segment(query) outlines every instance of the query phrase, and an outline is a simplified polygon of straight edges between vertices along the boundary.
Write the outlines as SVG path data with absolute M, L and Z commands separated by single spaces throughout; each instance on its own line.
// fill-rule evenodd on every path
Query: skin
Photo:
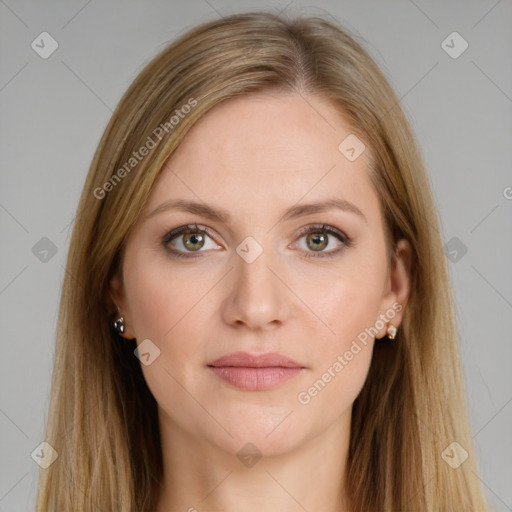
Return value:
M 308 95 L 273 93 L 266 91 L 226 101 L 208 112 L 192 129 L 168 161 L 153 190 L 144 211 L 127 240 L 122 263 L 122 274 L 111 281 L 111 295 L 125 319 L 125 338 L 136 338 L 138 345 L 148 337 L 161 353 L 149 366 L 141 364 L 142 372 L 157 402 L 164 463 L 164 485 L 156 512 L 196 510 L 221 511 L 345 511 L 345 495 L 342 486 L 349 442 L 352 405 L 365 382 L 372 356 L 373 336 L 308 404 L 299 403 L 297 394 L 310 388 L 350 347 L 354 340 L 397 303 L 403 308 L 377 332 L 376 339 L 385 336 L 388 325 L 400 326 L 410 290 L 411 246 L 404 240 L 399 241 L 395 264 L 388 269 L 382 216 L 377 195 L 368 176 L 369 147 L 352 163 L 337 148 L 352 131 L 342 116 L 324 99 Z M 221 380 L 206 367 L 209 362 L 237 350 L 255 353 L 280 352 L 306 367 L 292 379 L 266 391 L 243 391 Z M 162 238 L 174 228 L 195 223 L 211 229 L 204 242 L 192 241 L 201 253 L 199 258 L 173 258 L 162 245 Z M 335 196 L 353 202 L 367 218 L 336 209 L 283 221 L 280 212 L 294 205 L 324 200 Z M 228 210 L 233 218 L 226 223 L 174 209 L 148 215 L 164 201 L 178 198 L 210 204 Z M 328 246 L 298 233 L 300 227 L 324 223 L 339 229 L 353 240 L 353 246 L 345 247 L 334 235 L 319 231 L 328 237 Z M 263 253 L 249 264 L 235 250 L 250 235 L 263 247 Z M 236 455 L 249 442 L 256 446 L 263 458 L 249 468 Z M 199 252 L 187 249 L 183 233 L 168 244 L 176 250 L 193 255 Z M 322 253 L 343 249 L 331 258 L 305 258 L 306 256 Z

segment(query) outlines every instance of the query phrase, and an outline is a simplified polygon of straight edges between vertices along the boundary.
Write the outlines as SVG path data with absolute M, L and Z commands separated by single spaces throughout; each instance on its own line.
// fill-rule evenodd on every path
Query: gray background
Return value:
M 311 7 L 304 1 L 265 2 L 200 0 L 186 2 L 34 2 L 7 0 L 0 3 L 0 61 L 1 143 L 0 231 L 1 237 L 0 292 L 1 337 L 0 428 L 1 435 L 0 512 L 29 511 L 34 505 L 38 468 L 30 453 L 43 441 L 53 361 L 58 302 L 74 212 L 95 147 L 118 100 L 144 64 L 168 42 L 199 23 L 245 9 L 269 7 L 286 12 L 335 16 L 344 26 L 364 36 L 366 47 L 390 79 L 418 136 L 442 219 L 443 241 L 459 255 L 449 265 L 457 299 L 458 318 L 469 397 L 470 416 L 484 488 L 498 511 L 512 511 L 512 379 L 510 369 L 512 358 L 512 257 L 512 172 L 511 138 L 512 130 L 512 4 L 511 0 L 467 2 L 387 1 L 321 1 Z M 30 46 L 43 30 L 49 32 L 60 46 L 48 59 L 42 59 Z M 445 52 L 440 43 L 455 30 L 470 44 L 465 53 L 454 59 Z M 41 253 L 45 236 L 55 245 L 56 253 Z M 463 245 L 468 251 L 461 257 Z

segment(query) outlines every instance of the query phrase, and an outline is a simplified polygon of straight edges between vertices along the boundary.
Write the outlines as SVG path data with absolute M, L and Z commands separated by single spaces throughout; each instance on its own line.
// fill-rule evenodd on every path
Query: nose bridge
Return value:
M 227 309 L 230 322 L 242 322 L 253 328 L 261 327 L 262 328 L 277 321 L 282 322 L 286 313 L 287 289 L 277 276 L 277 258 L 270 247 L 264 247 L 254 239 L 248 237 L 237 248 L 237 254 L 234 261 L 233 281 L 230 293 L 229 305 Z

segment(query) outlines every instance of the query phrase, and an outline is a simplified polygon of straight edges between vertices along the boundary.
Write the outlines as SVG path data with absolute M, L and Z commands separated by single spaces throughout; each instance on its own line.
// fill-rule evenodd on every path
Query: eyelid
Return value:
M 318 224 L 309 224 L 299 229 L 297 234 L 301 237 L 315 231 L 323 231 L 333 235 L 337 235 L 340 239 L 340 240 L 349 243 L 350 239 L 344 232 L 337 228 L 331 225 L 323 223 Z
M 162 243 L 168 244 L 171 240 L 182 234 L 189 232 L 203 232 L 209 236 L 213 239 L 216 239 L 212 234 L 212 230 L 205 226 L 195 223 L 193 224 L 183 225 L 169 231 L 165 234 L 162 240 Z

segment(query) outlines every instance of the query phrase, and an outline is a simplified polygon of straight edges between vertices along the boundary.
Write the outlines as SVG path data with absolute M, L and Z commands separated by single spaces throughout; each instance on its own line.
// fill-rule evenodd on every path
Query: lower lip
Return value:
M 209 367 L 217 376 L 223 380 L 228 382 L 238 388 L 253 391 L 259 391 L 273 388 L 289 380 L 301 372 L 302 368 L 298 367 L 291 368 L 281 367 L 266 367 L 262 368 L 242 367 L 231 367 Z

